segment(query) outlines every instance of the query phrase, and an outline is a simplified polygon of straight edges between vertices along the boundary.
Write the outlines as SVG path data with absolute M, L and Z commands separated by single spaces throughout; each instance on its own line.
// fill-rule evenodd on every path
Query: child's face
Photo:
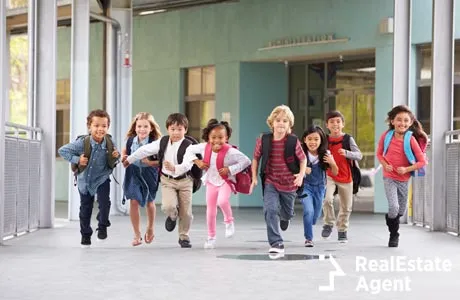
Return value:
M 144 119 L 145 120 L 137 120 L 136 123 L 135 131 L 137 136 L 138 136 L 139 140 L 143 140 L 148 137 L 152 129 L 151 125 L 149 121 Z
M 209 135 L 209 141 L 207 141 L 211 144 L 213 153 L 214 152 L 218 152 L 221 148 L 227 141 L 228 140 L 227 133 L 226 129 L 221 127 L 217 127 L 212 130 L 211 131 Z
M 391 120 L 391 123 L 394 127 L 396 132 L 402 134 L 406 132 L 412 124 L 413 122 L 410 115 L 406 112 L 402 112 L 397 114 L 393 120 Z
M 273 123 L 273 132 L 278 134 L 280 135 L 284 135 L 288 133 L 291 125 L 289 120 L 285 114 L 284 113 L 280 113 L 274 118 Z
M 176 142 L 182 139 L 185 135 L 187 131 L 185 127 L 183 125 L 179 125 L 176 123 L 174 123 L 167 128 L 168 134 L 172 142 Z
M 318 149 L 321 143 L 321 139 L 320 135 L 316 132 L 310 134 L 305 137 L 304 142 L 307 146 L 308 150 L 311 152 L 316 152 Z
M 103 139 L 107 133 L 109 127 L 108 123 L 108 119 L 104 117 L 99 117 L 96 116 L 92 117 L 91 123 L 88 129 L 92 137 L 96 142 L 100 143 Z
M 330 132 L 332 136 L 340 136 L 344 127 L 344 122 L 343 122 L 341 117 L 336 117 L 328 119 L 326 125 Z

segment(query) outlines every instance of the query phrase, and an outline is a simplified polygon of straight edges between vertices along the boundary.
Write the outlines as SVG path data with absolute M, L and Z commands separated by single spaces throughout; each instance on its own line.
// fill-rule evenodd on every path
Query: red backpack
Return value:
M 229 184 L 232 190 L 235 194 L 238 193 L 249 194 L 252 181 L 252 175 L 251 166 L 248 166 L 247 168 L 240 172 L 235 175 L 236 183 L 228 179 L 228 176 L 222 176 L 226 183 Z M 224 144 L 217 154 L 216 165 L 218 170 L 224 167 L 224 159 L 229 149 L 232 147 L 237 149 L 237 147 L 233 145 L 228 144 Z M 206 144 L 203 161 L 209 165 L 212 151 L 210 143 Z

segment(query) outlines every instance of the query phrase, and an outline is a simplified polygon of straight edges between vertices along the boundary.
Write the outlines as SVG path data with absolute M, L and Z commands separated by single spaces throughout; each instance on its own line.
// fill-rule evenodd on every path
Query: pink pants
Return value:
M 234 219 L 233 218 L 232 211 L 230 203 L 231 187 L 226 183 L 220 186 L 216 186 L 208 182 L 206 186 L 207 217 L 208 235 L 209 238 L 214 238 L 216 235 L 216 227 L 217 207 L 218 204 L 221 209 L 224 217 L 224 222 L 227 224 L 232 223 Z

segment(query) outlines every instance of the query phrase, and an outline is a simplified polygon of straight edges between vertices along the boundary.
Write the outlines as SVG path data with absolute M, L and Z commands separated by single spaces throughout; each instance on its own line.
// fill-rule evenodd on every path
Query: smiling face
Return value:
M 289 119 L 286 115 L 285 113 L 280 113 L 274 118 L 273 123 L 273 133 L 281 136 L 284 135 L 285 135 L 290 132 L 289 131 L 291 125 Z
M 334 117 L 329 119 L 328 118 L 326 125 L 329 130 L 331 134 L 331 136 L 337 137 L 341 135 L 344 127 L 344 123 L 341 117 Z
M 137 136 L 138 136 L 139 141 L 141 141 L 148 137 L 151 131 L 152 131 L 152 127 L 149 121 L 144 119 L 140 119 L 142 120 L 137 120 L 136 123 L 135 131 Z
M 103 117 L 101 117 L 93 116 L 91 120 L 91 124 L 88 126 L 89 132 L 92 137 L 96 142 L 101 143 L 107 133 L 109 126 L 109 122 L 107 118 Z
M 213 153 L 214 152 L 218 152 L 227 141 L 228 140 L 226 128 L 222 126 L 215 127 L 217 128 L 212 129 L 209 135 L 209 142 L 211 145 Z
M 170 138 L 171 142 L 176 142 L 181 140 L 185 135 L 187 131 L 185 127 L 183 125 L 179 125 L 176 123 L 174 123 L 167 127 L 168 134 Z
M 316 132 L 312 132 L 314 133 L 311 133 L 305 137 L 304 142 L 307 146 L 308 150 L 313 154 L 315 154 L 320 146 L 321 143 L 321 139 L 320 135 Z
M 412 125 L 413 121 L 409 113 L 405 112 L 402 112 L 397 114 L 393 120 L 391 120 L 391 123 L 394 127 L 396 133 L 403 134 L 408 130 L 411 125 Z

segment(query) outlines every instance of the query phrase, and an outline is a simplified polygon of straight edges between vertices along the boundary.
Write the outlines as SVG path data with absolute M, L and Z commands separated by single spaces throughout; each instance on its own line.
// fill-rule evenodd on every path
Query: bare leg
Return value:
M 156 213 L 156 207 L 154 202 L 152 201 L 153 202 L 148 202 L 147 205 L 146 210 L 148 218 L 147 230 L 145 235 L 145 239 L 146 243 L 150 243 L 153 241 L 154 237 L 154 225 Z
M 134 238 L 132 244 L 133 246 L 137 246 L 141 244 L 141 242 L 140 223 L 139 202 L 133 199 L 131 199 L 130 204 L 130 217 L 133 228 L 134 234 Z

